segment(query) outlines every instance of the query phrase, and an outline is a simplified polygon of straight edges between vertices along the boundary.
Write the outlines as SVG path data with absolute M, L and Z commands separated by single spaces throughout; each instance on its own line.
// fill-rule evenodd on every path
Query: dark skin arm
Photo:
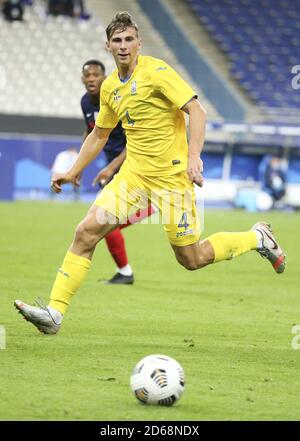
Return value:
M 103 186 L 108 182 L 113 175 L 120 167 L 124 161 L 126 157 L 126 147 L 120 154 L 109 163 L 106 167 L 99 171 L 99 172 L 96 176 L 93 181 L 93 186 L 94 186 L 98 183 L 102 185 Z

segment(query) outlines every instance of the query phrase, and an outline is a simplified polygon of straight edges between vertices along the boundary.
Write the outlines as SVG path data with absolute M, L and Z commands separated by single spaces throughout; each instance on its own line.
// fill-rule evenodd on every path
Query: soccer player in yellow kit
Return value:
M 259 254 L 268 259 L 278 274 L 285 270 L 285 257 L 268 224 L 259 221 L 248 232 L 216 233 L 200 242 L 200 224 L 196 210 L 193 183 L 202 186 L 202 163 L 200 156 L 204 141 L 206 112 L 197 99 L 196 92 L 169 66 L 161 60 L 139 54 L 141 43 L 137 26 L 127 12 L 117 14 L 106 29 L 108 49 L 114 57 L 117 69 L 102 83 L 100 112 L 93 130 L 84 141 L 77 161 L 67 173 L 55 175 L 52 179 L 52 189 L 59 194 L 63 184 L 76 182 L 84 169 L 103 149 L 111 131 L 120 119 L 126 132 L 127 142 L 127 156 L 119 172 L 100 194 L 76 230 L 74 239 L 59 270 L 50 295 L 49 305 L 30 306 L 17 299 L 15 305 L 22 315 L 44 333 L 53 334 L 58 331 L 71 298 L 79 288 L 89 270 L 96 245 L 104 236 L 126 220 L 130 212 L 147 205 L 149 198 L 159 208 L 167 235 L 179 263 L 189 270 L 195 270 L 223 260 L 228 260 L 255 249 Z M 184 112 L 189 115 L 189 143 L 187 143 Z

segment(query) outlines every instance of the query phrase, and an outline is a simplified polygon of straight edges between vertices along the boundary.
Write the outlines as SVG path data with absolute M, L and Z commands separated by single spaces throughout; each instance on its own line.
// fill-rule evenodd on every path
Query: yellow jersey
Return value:
M 104 128 L 114 128 L 120 120 L 126 133 L 127 141 L 127 155 L 125 163 L 133 172 L 149 176 L 164 176 L 174 174 L 187 169 L 187 157 L 188 149 L 185 120 L 182 108 L 187 102 L 198 95 L 165 61 L 148 56 L 139 55 L 137 64 L 130 78 L 125 83 L 120 80 L 117 69 L 102 83 L 100 95 L 100 111 L 96 121 L 96 126 Z

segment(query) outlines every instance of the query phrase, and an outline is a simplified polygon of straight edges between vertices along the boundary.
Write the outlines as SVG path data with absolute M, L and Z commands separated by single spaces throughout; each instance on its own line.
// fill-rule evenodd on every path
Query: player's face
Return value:
M 105 78 L 105 76 L 100 66 L 96 65 L 86 65 L 83 70 L 82 79 L 82 81 L 86 88 L 87 92 L 91 94 L 92 95 L 98 95 L 100 91 L 100 88 Z
M 137 32 L 134 27 L 130 27 L 125 30 L 121 32 L 117 30 L 111 35 L 109 42 L 107 42 L 107 46 L 109 50 L 112 54 L 118 67 L 124 67 L 129 66 L 135 63 L 138 55 L 139 50 L 141 46 L 141 41 L 137 34 Z

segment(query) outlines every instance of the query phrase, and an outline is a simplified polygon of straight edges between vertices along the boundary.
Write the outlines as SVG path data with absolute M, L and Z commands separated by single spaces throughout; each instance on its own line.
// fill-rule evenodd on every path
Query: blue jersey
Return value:
M 104 149 L 108 162 L 111 162 L 115 157 L 119 155 L 126 146 L 126 138 L 120 121 L 117 126 L 113 129 L 105 146 Z M 88 133 L 92 131 L 95 125 L 95 121 L 99 112 L 99 105 L 95 105 L 92 101 L 90 96 L 87 92 L 81 99 L 81 106 L 85 121 Z

